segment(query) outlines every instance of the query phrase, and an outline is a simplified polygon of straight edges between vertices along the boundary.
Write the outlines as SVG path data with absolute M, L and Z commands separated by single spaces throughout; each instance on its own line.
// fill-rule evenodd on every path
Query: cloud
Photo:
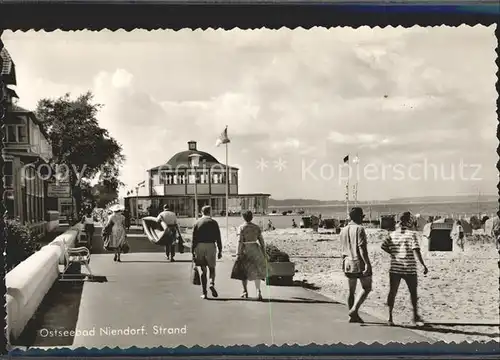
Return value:
M 98 119 L 123 146 L 127 161 L 122 173 L 124 183 L 132 184 L 143 179 L 146 169 L 164 163 L 175 153 L 187 148 L 187 141 L 196 140 L 200 149 L 210 152 L 218 159 L 224 159 L 224 149 L 214 147 L 215 139 L 227 124 L 230 139 L 230 162 L 241 166 L 245 175 L 239 186 L 243 192 L 269 192 L 278 197 L 344 198 L 342 186 L 332 186 L 332 181 L 322 179 L 309 185 L 301 180 L 301 162 L 315 160 L 319 164 L 338 164 L 346 154 L 358 152 L 363 161 L 416 161 L 422 158 L 431 158 L 450 163 L 459 157 L 482 164 L 490 179 L 483 181 L 484 187 L 495 189 L 496 175 L 494 165 L 497 160 L 495 66 L 495 40 L 493 28 L 461 26 L 457 28 L 358 28 L 232 31 L 206 30 L 110 32 L 4 33 L 3 38 L 16 63 L 21 104 L 34 108 L 39 98 L 60 96 L 67 92 L 78 94 L 92 89 L 96 102 L 104 104 Z M 440 182 L 433 185 L 386 181 L 363 184 L 363 195 L 385 198 L 409 191 L 415 195 L 452 193 L 469 185 Z M 283 157 L 288 163 L 287 170 L 280 173 L 270 168 L 264 174 L 256 170 L 255 161 L 262 157 L 270 161 Z

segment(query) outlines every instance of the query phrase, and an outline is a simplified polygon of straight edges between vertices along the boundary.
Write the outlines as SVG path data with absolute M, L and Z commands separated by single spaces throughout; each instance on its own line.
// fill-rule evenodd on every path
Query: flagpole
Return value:
M 349 158 L 350 154 L 347 155 L 348 172 L 348 176 L 346 182 L 346 220 L 349 220 L 349 197 L 350 192 L 349 185 L 350 172 L 349 165 Z
M 349 189 L 349 180 L 347 179 L 346 187 L 347 191 L 346 200 L 346 214 L 348 220 L 349 214 L 349 192 L 350 194 Z
M 358 171 L 357 170 L 356 177 L 355 190 L 354 194 L 354 198 L 355 206 L 359 205 L 358 204 L 357 197 L 358 191 L 359 179 L 358 175 Z M 358 168 L 359 160 L 358 153 L 356 153 L 356 165 Z
M 225 147 L 226 147 L 225 151 L 226 163 L 226 214 L 225 212 L 226 218 L 226 244 L 229 240 L 229 222 L 228 218 L 229 202 L 228 204 L 229 196 L 230 172 L 228 160 L 228 144 L 226 141 Z M 227 130 L 227 125 L 226 128 Z

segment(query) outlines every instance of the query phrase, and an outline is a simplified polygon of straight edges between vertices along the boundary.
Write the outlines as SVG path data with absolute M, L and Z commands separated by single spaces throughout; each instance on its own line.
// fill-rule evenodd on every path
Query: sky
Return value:
M 287 30 L 189 30 L 70 32 L 4 32 L 2 38 L 16 65 L 19 105 L 32 110 L 41 98 L 56 98 L 69 92 L 74 97 L 91 90 L 96 102 L 104 105 L 98 116 L 99 121 L 122 146 L 126 161 L 120 177 L 126 185 L 121 191 L 121 196 L 147 177 L 146 170 L 165 163 L 176 153 L 187 149 L 187 141 L 198 141 L 198 149 L 212 154 L 221 162 L 225 162 L 225 148 L 215 146 L 217 136 L 228 126 L 230 165 L 240 168 L 239 193 L 269 193 L 274 199 L 297 198 L 340 200 L 345 198 L 348 167 L 342 161 L 348 153 L 351 170 L 349 189 L 351 199 L 357 183 L 357 199 L 362 200 L 381 200 L 400 197 L 447 196 L 482 193 L 495 194 L 498 181 L 497 162 L 495 62 L 495 27 L 474 26 L 429 28 L 322 28 Z

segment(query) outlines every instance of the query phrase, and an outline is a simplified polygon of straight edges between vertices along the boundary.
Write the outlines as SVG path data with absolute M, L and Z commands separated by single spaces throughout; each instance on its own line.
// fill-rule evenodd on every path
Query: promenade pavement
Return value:
M 385 326 L 384 321 L 361 313 L 366 325 L 347 323 L 346 307 L 314 292 L 300 287 L 262 286 L 264 301 L 238 298 L 242 291 L 240 282 L 230 279 L 232 260 L 225 257 L 217 263 L 216 286 L 219 294 L 218 298 L 200 299 L 201 287 L 190 284 L 191 264 L 190 252 L 176 255 L 176 262 L 171 263 L 165 258 L 162 247 L 151 244 L 137 228 L 129 236 L 131 253 L 122 255 L 122 263 L 113 262 L 113 254 L 106 254 L 102 249 L 100 230 L 96 232 L 91 265 L 94 275 L 106 278 L 107 282 L 86 282 L 83 287 L 76 326 L 77 334 L 74 339 L 72 348 L 84 347 L 91 348 L 115 347 L 126 348 L 131 346 L 144 347 L 173 347 L 180 346 L 238 345 L 329 344 L 335 343 L 354 344 L 359 342 L 374 343 L 430 341 L 410 330 Z M 255 296 L 255 288 L 249 283 L 250 297 Z

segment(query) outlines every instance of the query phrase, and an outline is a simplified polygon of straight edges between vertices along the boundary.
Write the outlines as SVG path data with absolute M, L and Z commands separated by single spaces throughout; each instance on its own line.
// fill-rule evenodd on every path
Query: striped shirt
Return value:
M 400 274 L 417 274 L 417 270 L 416 259 L 414 254 L 414 250 L 419 249 L 419 243 L 416 231 L 406 230 L 399 228 L 395 231 L 391 232 L 391 233 L 382 244 L 382 249 L 391 255 L 391 259 L 390 272 Z

